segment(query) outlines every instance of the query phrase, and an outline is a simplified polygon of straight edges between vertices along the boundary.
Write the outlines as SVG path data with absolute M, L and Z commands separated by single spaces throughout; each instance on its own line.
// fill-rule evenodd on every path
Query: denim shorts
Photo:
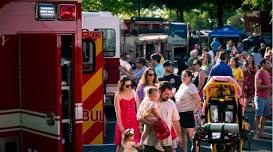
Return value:
M 272 105 L 271 100 L 270 98 L 266 99 L 262 98 L 256 98 L 254 99 L 255 107 L 255 116 L 265 116 L 272 115 L 272 108 L 271 110 L 272 106 L 271 108 Z

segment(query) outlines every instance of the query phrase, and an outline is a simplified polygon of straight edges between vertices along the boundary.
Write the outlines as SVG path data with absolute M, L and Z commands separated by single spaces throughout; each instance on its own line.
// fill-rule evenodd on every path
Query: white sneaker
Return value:
M 159 151 L 164 152 L 165 151 L 161 144 L 160 143 L 156 145 L 155 148 L 156 149 Z

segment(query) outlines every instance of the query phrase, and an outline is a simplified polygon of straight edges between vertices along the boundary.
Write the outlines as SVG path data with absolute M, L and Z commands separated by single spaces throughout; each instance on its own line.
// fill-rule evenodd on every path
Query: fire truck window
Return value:
M 94 70 L 95 64 L 95 44 L 93 42 L 89 41 L 83 41 L 83 47 L 82 51 L 83 51 L 82 55 L 82 59 L 83 63 L 82 66 L 83 72 L 92 72 Z
M 98 31 L 103 32 L 103 45 L 104 57 L 114 57 L 116 53 L 116 38 L 115 40 L 116 34 L 114 29 L 95 29 L 95 31 Z

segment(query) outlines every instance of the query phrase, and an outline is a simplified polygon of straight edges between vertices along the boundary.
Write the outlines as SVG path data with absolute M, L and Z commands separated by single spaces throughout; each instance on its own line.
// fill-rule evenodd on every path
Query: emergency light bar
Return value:
M 37 3 L 36 6 L 36 19 L 41 20 L 55 20 L 56 16 L 56 8 L 54 4 L 41 3 Z
M 37 3 L 35 7 L 35 12 L 37 21 L 38 20 L 55 20 L 58 13 L 58 20 L 68 21 L 75 20 L 76 20 L 76 5 L 72 4 L 58 4 L 57 7 L 56 6 L 55 4 L 45 3 Z M 57 8 L 58 8 L 58 12 L 56 12 L 56 8 Z

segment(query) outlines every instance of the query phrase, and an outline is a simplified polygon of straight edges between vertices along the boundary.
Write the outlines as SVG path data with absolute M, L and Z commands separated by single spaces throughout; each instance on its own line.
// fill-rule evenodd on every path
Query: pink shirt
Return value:
M 255 82 L 257 79 L 261 80 L 261 85 L 267 85 L 271 84 L 271 77 L 269 72 L 261 70 L 258 70 L 255 76 Z M 265 88 L 267 89 L 258 89 L 256 85 L 255 88 L 255 97 L 262 98 L 264 98 L 265 99 L 270 97 L 271 89 Z

